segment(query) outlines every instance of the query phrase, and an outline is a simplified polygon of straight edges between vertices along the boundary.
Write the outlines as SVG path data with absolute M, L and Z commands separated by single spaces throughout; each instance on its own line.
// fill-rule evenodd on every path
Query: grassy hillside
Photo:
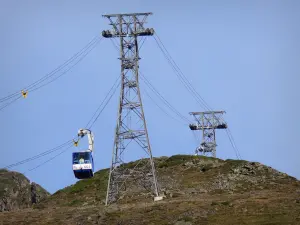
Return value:
M 113 204 L 108 207 L 104 207 L 108 175 L 108 169 L 98 171 L 93 179 L 80 181 L 55 193 L 51 197 L 37 205 L 33 209 L 12 213 L 0 213 L 0 221 L 4 221 L 3 224 L 175 224 L 179 225 L 200 224 L 300 224 L 300 182 L 294 178 L 259 163 L 239 160 L 222 160 L 213 158 L 194 156 L 176 155 L 169 158 L 165 157 L 155 159 L 160 187 L 161 194 L 165 196 L 164 200 L 154 203 L 151 195 L 144 191 L 137 194 L 131 191 L 136 183 L 129 182 L 129 190 L 117 204 Z M 132 162 L 125 165 L 129 169 L 135 166 L 137 162 Z

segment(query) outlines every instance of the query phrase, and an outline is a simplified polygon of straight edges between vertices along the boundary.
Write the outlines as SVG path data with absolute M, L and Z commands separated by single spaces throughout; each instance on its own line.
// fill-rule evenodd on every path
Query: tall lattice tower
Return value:
M 154 200 L 158 200 L 162 199 L 159 195 L 155 168 L 152 155 L 144 113 L 139 84 L 139 42 L 138 37 L 152 36 L 155 30 L 144 27 L 147 17 L 153 13 L 133 13 L 131 14 L 120 14 L 102 15 L 110 21 L 111 30 L 103 30 L 102 35 L 106 38 L 119 38 L 121 69 L 121 88 L 118 111 L 117 123 L 115 133 L 113 152 L 108 184 L 106 201 L 106 205 L 117 201 L 124 193 L 128 189 L 127 182 L 135 182 L 155 195 Z M 141 163 L 130 169 L 124 165 L 124 154 L 133 140 L 137 143 L 140 152 L 142 151 L 146 153 L 146 160 L 140 160 Z
M 208 111 L 204 112 L 190 112 L 190 115 L 193 115 L 197 123 L 188 125 L 192 131 L 202 130 L 202 141 L 198 147 L 196 149 L 195 153 L 197 154 L 199 153 L 203 155 L 211 155 L 212 157 L 216 157 L 216 135 L 215 130 L 218 129 L 227 129 L 227 125 L 225 121 L 223 120 L 222 115 L 226 112 L 224 111 Z

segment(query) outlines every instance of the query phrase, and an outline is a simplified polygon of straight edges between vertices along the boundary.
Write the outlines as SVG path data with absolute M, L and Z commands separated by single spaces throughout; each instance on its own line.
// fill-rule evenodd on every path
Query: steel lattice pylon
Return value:
M 206 155 L 211 154 L 212 157 L 216 157 L 216 145 L 217 147 L 216 141 L 215 130 L 218 129 L 225 129 L 227 128 L 227 124 L 225 122 L 222 118 L 222 115 L 226 112 L 224 111 L 208 111 L 204 112 L 191 112 L 190 115 L 193 115 L 196 121 L 196 124 L 191 124 L 189 125 L 190 129 L 194 131 L 197 130 L 202 130 L 202 141 L 198 147 L 197 147 L 195 152 L 196 154 L 201 153 L 199 154 Z
M 150 36 L 154 34 L 154 29 L 144 28 L 147 17 L 152 13 L 133 13 L 131 14 L 118 14 L 104 15 L 110 22 L 112 26 L 112 30 L 103 30 L 102 35 L 106 38 L 119 38 L 121 69 L 121 89 L 119 103 L 117 122 L 115 133 L 112 161 L 109 176 L 106 200 L 106 205 L 110 204 L 118 200 L 123 192 L 126 191 L 126 182 L 133 181 L 138 183 L 145 188 L 152 191 L 156 197 L 155 200 L 159 200 L 158 188 L 155 168 L 153 160 L 144 113 L 141 97 L 139 83 L 139 47 L 138 36 Z M 138 164 L 133 169 L 129 169 L 124 166 L 124 154 L 132 140 L 135 141 L 146 155 L 147 160 L 140 160 Z

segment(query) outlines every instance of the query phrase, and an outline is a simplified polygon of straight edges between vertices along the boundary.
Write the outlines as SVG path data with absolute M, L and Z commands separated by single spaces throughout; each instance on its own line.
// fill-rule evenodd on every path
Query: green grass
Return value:
M 63 193 L 66 194 L 70 194 L 79 193 L 89 189 L 94 189 L 92 188 L 101 189 L 106 189 L 107 185 L 108 175 L 108 169 L 104 169 L 106 170 L 101 170 L 95 173 L 94 177 L 90 179 L 86 179 L 80 180 L 75 184 L 60 190 L 53 194 L 54 197 Z
M 242 160 L 230 159 L 226 159 L 225 162 L 230 162 L 232 164 L 239 164 L 246 163 L 249 161 Z
M 96 204 L 100 203 L 104 199 L 106 195 L 107 183 L 108 179 L 109 171 L 108 169 L 104 169 L 96 172 L 93 178 L 89 179 L 80 180 L 73 185 L 67 187 L 56 192 L 49 198 L 41 204 L 51 206 L 77 206 L 81 203 Z
M 231 203 L 227 201 L 223 201 L 225 202 L 221 202 L 222 205 L 227 206 Z
M 70 202 L 65 205 L 69 206 L 76 206 L 81 204 L 83 202 L 79 201 L 81 200 L 75 199 Z
M 188 216 L 184 216 L 181 220 L 182 221 L 188 222 L 192 222 L 193 220 L 193 218 Z

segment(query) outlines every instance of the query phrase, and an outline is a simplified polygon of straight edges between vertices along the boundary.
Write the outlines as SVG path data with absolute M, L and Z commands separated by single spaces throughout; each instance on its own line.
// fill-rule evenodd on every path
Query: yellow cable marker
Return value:
M 77 142 L 73 140 L 74 146 L 76 146 L 77 148 L 79 140 Z
M 26 98 L 28 93 L 28 91 L 24 92 L 23 90 L 21 91 L 22 93 L 23 98 Z

